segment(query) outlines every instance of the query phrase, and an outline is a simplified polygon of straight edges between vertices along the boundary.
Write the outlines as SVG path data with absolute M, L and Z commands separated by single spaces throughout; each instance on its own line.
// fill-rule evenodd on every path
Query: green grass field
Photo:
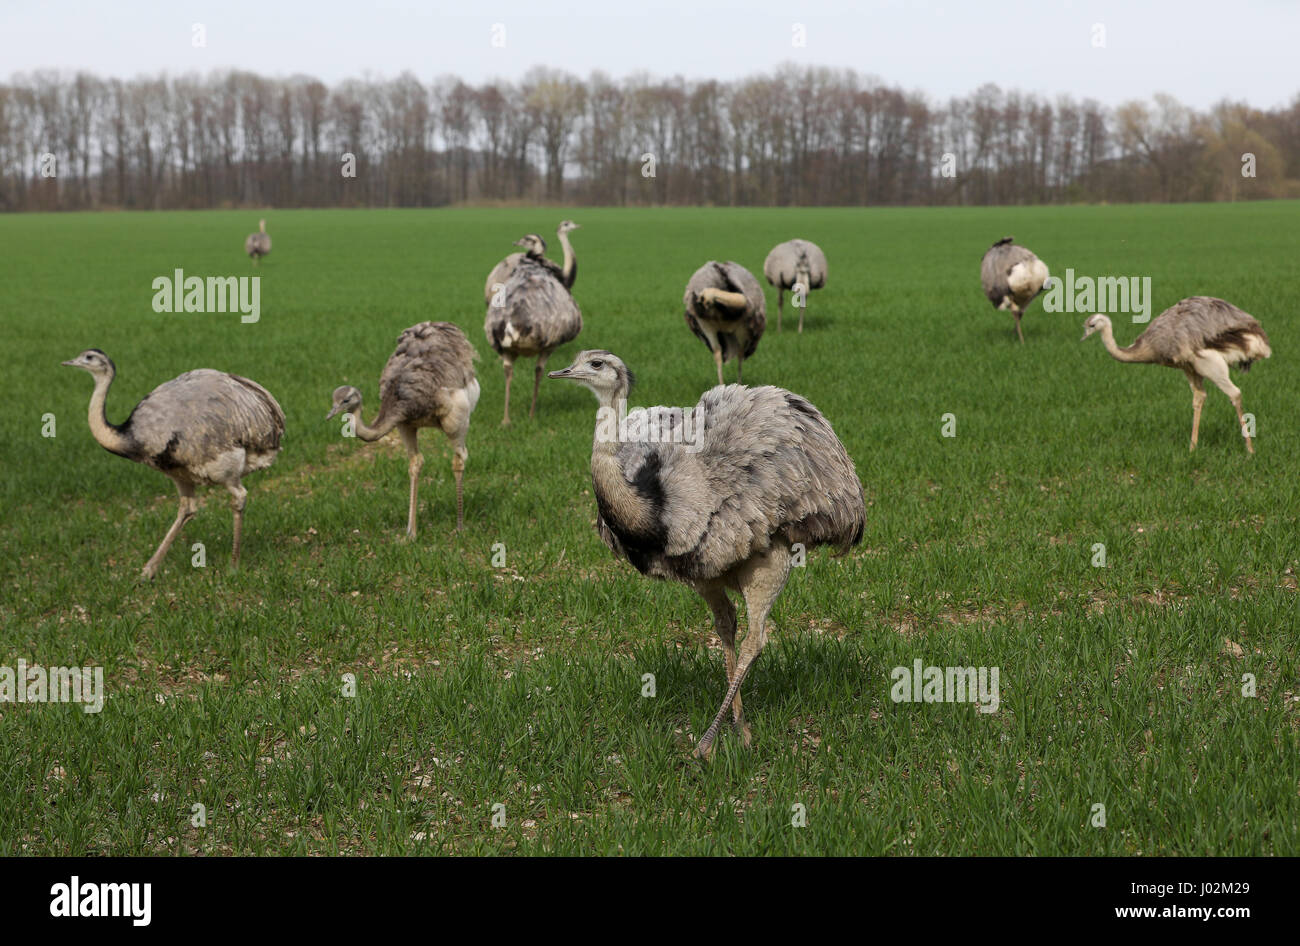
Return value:
M 99 715 L 74 706 L 0 704 L 0 854 L 105 854 L 1300 854 L 1300 695 L 1296 643 L 1300 347 L 1300 204 L 919 210 L 503 210 L 266 212 L 276 248 L 261 267 L 261 318 L 153 312 L 151 281 L 159 275 L 252 275 L 241 245 L 260 212 L 0 216 L 7 347 L 2 434 L 0 664 L 103 666 L 109 699 Z M 588 466 L 595 402 L 582 388 L 544 380 L 539 417 L 526 418 L 531 362 L 516 371 L 513 428 L 501 429 L 502 372 L 482 333 L 484 276 L 526 230 L 551 235 L 562 216 L 575 217 L 583 336 L 551 358 L 557 369 L 583 346 L 614 350 L 640 377 L 633 404 L 692 404 L 714 380 L 712 357 L 682 322 L 681 293 L 690 273 L 708 258 L 735 259 L 759 275 L 768 248 L 794 235 L 818 241 L 831 261 L 828 288 L 811 296 L 804 335 L 775 332 L 775 291 L 768 291 L 769 327 L 745 380 L 797 390 L 824 411 L 855 460 L 870 503 L 864 542 L 844 559 L 815 551 L 775 605 L 773 638 L 743 688 L 753 750 L 724 730 L 711 766 L 689 758 L 726 687 L 707 607 L 687 587 L 644 579 L 599 542 Z M 1222 295 L 1262 320 L 1276 354 L 1237 379 L 1258 425 L 1257 456 L 1247 457 L 1228 399 L 1211 387 L 1196 453 L 1188 455 L 1192 397 L 1180 371 L 1113 362 L 1095 337 L 1080 345 L 1083 316 L 1028 312 L 1023 346 L 978 288 L 982 251 L 1006 233 L 1034 249 L 1057 274 L 1151 276 L 1155 314 L 1188 294 Z M 232 521 L 225 492 L 211 491 L 151 585 L 136 576 L 175 515 L 175 490 L 162 474 L 104 452 L 86 429 L 91 378 L 58 365 L 87 347 L 102 347 L 119 366 L 107 413 L 118 423 L 151 388 L 191 367 L 247 374 L 274 392 L 288 415 L 287 443 L 274 468 L 250 477 L 243 568 L 228 571 Z M 359 385 L 374 416 L 379 374 L 401 329 L 425 318 L 459 323 L 479 350 L 483 394 L 470 431 L 465 530 L 458 536 L 447 441 L 426 430 L 419 541 L 405 542 L 406 462 L 396 437 L 366 446 L 323 420 L 336 384 Z M 969 705 L 893 703 L 890 671 L 923 663 L 1000 667 L 1000 711 L 981 715 Z M 1124 345 L 1142 328 L 1117 316 L 1115 333 Z M 191 567 L 192 543 L 205 543 L 207 568 Z M 943 414 L 955 414 L 957 437 L 940 436 Z M 1257 697 L 1242 697 L 1243 673 L 1256 676 Z M 1106 545 L 1106 568 L 1092 567 L 1094 543 Z M 44 414 L 56 415 L 57 437 L 42 437 Z M 191 825 L 194 804 L 206 806 L 206 828 Z

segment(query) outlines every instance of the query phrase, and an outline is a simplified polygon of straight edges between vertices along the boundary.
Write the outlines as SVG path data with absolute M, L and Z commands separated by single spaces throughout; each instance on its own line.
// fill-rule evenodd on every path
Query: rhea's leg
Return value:
M 454 448 L 452 459 L 452 468 L 455 481 L 457 510 L 457 531 L 461 531 L 463 527 L 463 477 L 468 454 L 462 444 Z
M 1022 312 L 1017 309 L 1013 309 L 1013 314 L 1015 318 L 1015 322 L 1017 335 L 1021 344 L 1024 342 L 1021 326 L 1021 322 Z
M 709 757 L 721 722 L 728 708 L 739 694 L 744 677 L 764 646 L 767 636 L 766 621 L 772 605 L 788 579 L 790 564 L 790 553 L 788 547 L 776 546 L 763 555 L 751 559 L 739 580 L 745 598 L 749 627 L 741 646 L 736 667 L 725 698 L 712 723 L 696 747 L 696 757 Z
M 231 494 L 232 498 L 233 528 L 232 561 L 232 569 L 237 569 L 239 564 L 242 536 L 243 517 L 246 504 L 247 490 L 238 481 L 227 487 Z
M 1194 366 L 1202 376 L 1212 381 L 1229 397 L 1235 408 L 1241 433 L 1244 439 L 1248 453 L 1254 453 L 1252 441 L 1246 431 L 1243 412 L 1241 391 L 1230 381 L 1228 364 L 1221 354 L 1212 350 L 1203 350 L 1197 353 Z
M 196 508 L 194 496 L 194 488 L 192 484 L 177 481 L 179 496 L 179 506 L 176 519 L 158 547 L 142 569 L 142 578 L 149 580 L 154 578 L 165 555 L 185 524 L 194 516 Z
M 737 358 L 738 365 L 737 370 L 737 383 L 743 383 L 743 362 L 744 358 L 743 353 L 738 353 Z
M 423 464 L 423 459 L 418 447 L 418 428 L 407 424 L 401 424 L 398 429 L 408 456 L 409 492 L 408 524 L 406 534 L 409 539 L 415 539 L 417 534 L 417 512 L 419 477 Z
M 728 687 L 735 675 L 736 661 L 735 641 L 737 628 L 736 608 L 728 598 L 724 587 L 720 585 L 697 586 L 697 590 L 705 600 L 713 614 L 715 630 L 723 646 Z M 741 734 L 743 745 L 748 748 L 751 743 L 751 731 L 744 718 L 739 692 L 732 702 L 733 724 Z
M 723 385 L 722 353 L 720 343 L 715 348 L 713 353 L 717 372 L 718 384 Z
M 781 327 L 783 311 L 783 294 L 784 296 L 783 288 L 778 287 L 778 332 L 781 332 Z
M 531 419 L 535 414 L 541 381 L 546 363 L 549 357 L 550 352 L 546 352 L 541 355 L 538 358 L 535 370 L 535 380 L 532 400 L 529 415 Z
M 1193 422 L 1189 452 L 1195 450 L 1198 439 L 1199 426 L 1203 403 L 1206 396 L 1202 379 L 1194 371 L 1188 370 L 1187 374 L 1193 397 Z
M 508 360 L 503 358 L 503 365 L 505 378 L 504 411 L 502 426 L 510 426 L 509 408 L 511 384 L 513 373 L 513 359 Z

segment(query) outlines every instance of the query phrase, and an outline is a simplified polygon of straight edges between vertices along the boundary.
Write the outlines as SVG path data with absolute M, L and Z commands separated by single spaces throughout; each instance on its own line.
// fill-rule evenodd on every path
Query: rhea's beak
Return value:
M 518 240 L 513 241 L 512 245 L 519 246 L 526 246 L 525 240 L 521 239 L 516 239 Z
M 342 405 L 334 405 L 325 418 L 326 421 L 334 417 L 342 409 Z
M 569 378 L 573 376 L 572 366 L 549 372 L 548 377 L 552 379 L 558 379 Z
M 60 363 L 63 366 L 74 367 L 78 366 L 75 360 L 66 360 Z

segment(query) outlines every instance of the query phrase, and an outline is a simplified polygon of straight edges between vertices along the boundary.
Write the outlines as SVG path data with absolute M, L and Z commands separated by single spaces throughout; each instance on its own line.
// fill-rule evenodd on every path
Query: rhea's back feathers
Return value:
M 751 357 L 756 350 L 765 326 L 765 296 L 756 278 L 744 267 L 732 261 L 722 262 L 710 261 L 698 269 L 689 280 L 683 297 L 685 322 L 694 333 L 712 350 L 708 337 L 699 324 L 702 318 L 719 325 L 724 359 L 729 361 L 735 356 L 738 338 L 742 343 L 741 352 L 745 358 Z M 721 323 L 699 302 L 698 293 L 708 287 L 743 294 L 748 304 L 744 313 L 730 323 Z
M 191 370 L 159 386 L 137 404 L 127 421 L 117 428 L 131 443 L 130 457 L 168 474 L 186 470 L 192 480 L 212 479 L 203 469 L 235 448 L 246 453 L 242 473 L 264 468 L 275 460 L 285 429 L 285 415 L 270 392 L 247 378 L 210 369 Z
M 1023 309 L 1039 292 L 1049 277 L 1048 269 L 1037 256 L 1025 247 L 1014 244 L 1012 237 L 1006 237 L 994 244 L 984 255 L 981 267 L 981 279 L 983 290 L 992 304 L 1000 308 L 1007 308 L 1013 303 Z
M 547 266 L 530 256 L 523 256 L 504 285 L 502 306 L 487 305 L 484 329 L 491 345 L 498 354 L 530 355 L 550 351 L 577 337 L 582 328 L 582 319 L 579 307 L 561 281 L 553 264 Z
M 784 289 L 791 289 L 801 273 L 808 276 L 808 289 L 819 289 L 824 286 L 827 276 L 827 263 L 824 253 L 817 245 L 803 239 L 793 239 L 777 245 L 771 250 L 764 262 L 763 273 L 771 285 Z
M 625 480 L 652 512 L 638 524 L 604 496 L 595 477 L 599 516 L 597 527 L 607 545 L 646 575 L 690 581 L 716 578 L 780 541 L 812 546 L 827 544 L 846 550 L 861 539 L 865 521 L 864 494 L 852 461 L 826 419 L 808 400 L 781 388 L 726 385 L 707 390 L 693 410 L 691 422 L 703 442 L 695 453 L 684 443 L 623 442 L 617 447 L 616 462 Z
M 386 365 L 380 379 L 380 412 L 375 427 L 391 418 L 397 423 L 440 417 L 448 409 L 447 398 L 450 393 L 469 387 L 475 380 L 473 362 L 478 356 L 462 330 L 452 323 L 426 321 L 410 327 L 399 335 L 396 348 Z
M 1152 361 L 1174 366 L 1191 364 L 1198 350 L 1210 349 L 1220 352 L 1228 363 L 1247 370 L 1254 361 L 1270 357 L 1271 349 L 1268 337 L 1261 325 L 1255 318 L 1237 307 L 1221 299 L 1203 296 L 1185 298 L 1157 316 L 1146 330 L 1128 347 L 1130 351 L 1143 353 Z

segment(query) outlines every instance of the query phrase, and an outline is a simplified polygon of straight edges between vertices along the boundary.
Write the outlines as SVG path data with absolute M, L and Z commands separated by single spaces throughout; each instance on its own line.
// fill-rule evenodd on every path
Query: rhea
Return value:
M 550 377 L 575 381 L 595 393 L 599 406 L 590 464 L 598 515 L 596 529 L 609 548 L 646 576 L 681 581 L 694 589 L 708 604 L 724 650 L 728 687 L 721 707 L 695 748 L 695 756 L 708 757 L 728 708 L 745 747 L 752 742 L 739 694 L 742 683 L 767 640 L 769 612 L 789 577 L 793 546 L 833 545 L 844 551 L 861 540 L 865 523 L 864 495 L 851 458 L 823 415 L 805 398 L 778 387 L 719 386 L 706 391 L 691 411 L 692 443 L 674 428 L 688 421 L 680 409 L 646 408 L 626 414 L 626 425 L 609 421 L 622 414 L 633 379 L 623 361 L 606 350 L 581 351 L 569 367 L 550 373 Z M 737 611 L 727 592 L 740 593 L 747 607 L 749 629 L 737 652 Z
M 807 293 L 824 287 L 827 276 L 827 263 L 823 251 L 814 243 L 800 239 L 792 239 L 774 247 L 764 261 L 763 272 L 769 283 L 778 289 L 778 333 L 781 329 L 784 294 L 787 290 L 793 291 L 795 304 L 799 311 L 798 333 L 802 332 Z
M 266 232 L 266 223 L 263 218 L 259 223 L 259 231 L 248 235 L 245 242 L 245 251 L 256 265 L 261 257 L 269 254 L 271 250 L 271 239 Z
M 683 296 L 685 323 L 706 345 L 712 353 L 717 371 L 718 384 L 723 384 L 723 364 L 734 359 L 737 363 L 737 381 L 743 380 L 743 361 L 755 353 L 766 324 L 764 295 L 760 285 L 752 274 L 738 263 L 709 261 L 692 275 Z
M 1039 293 L 1051 287 L 1050 275 L 1046 264 L 1027 248 L 1014 244 L 1014 237 L 1006 237 L 994 244 L 984 255 L 981 266 L 981 281 L 985 295 L 998 310 L 1011 311 L 1015 319 L 1016 330 L 1020 343 L 1024 343 L 1021 321 L 1024 311 Z
M 463 528 L 463 476 L 468 455 L 466 440 L 471 415 L 479 399 L 480 389 L 472 364 L 477 354 L 460 328 L 448 322 L 422 322 L 403 331 L 380 377 L 380 410 L 372 426 L 361 419 L 362 395 L 357 388 L 345 385 L 334 390 L 327 420 L 344 411 L 352 415 L 352 432 L 363 441 L 375 442 L 397 428 L 408 456 L 409 496 L 407 535 L 413 540 L 417 534 L 417 508 L 419 476 L 424 461 L 418 445 L 419 428 L 439 427 L 452 443 L 452 469 L 455 482 L 458 532 Z
M 1146 330 L 1128 347 L 1120 348 L 1114 338 L 1111 321 L 1106 315 L 1095 314 L 1085 321 L 1083 340 L 1100 331 L 1105 349 L 1118 361 L 1160 364 L 1183 370 L 1193 391 L 1193 421 L 1189 451 L 1196 448 L 1202 408 L 1206 395 L 1203 381 L 1208 378 L 1227 395 L 1235 408 L 1247 451 L 1253 453 L 1252 439 L 1243 414 L 1241 390 L 1230 380 L 1229 367 L 1237 367 L 1246 372 L 1253 362 L 1271 357 L 1269 340 L 1258 320 L 1239 308 L 1219 298 L 1197 296 L 1184 299 L 1157 316 Z
M 545 244 L 537 234 L 529 234 L 514 243 L 527 249 L 516 262 L 508 278 L 488 296 L 484 326 L 485 335 L 494 351 L 501 357 L 505 378 L 505 389 L 502 427 L 510 424 L 509 406 L 514 361 L 522 357 L 537 357 L 534 385 L 529 417 L 535 415 L 541 379 L 547 359 L 555 349 L 577 337 L 582 328 L 581 312 L 565 284 L 563 272 L 543 256 Z
M 241 481 L 249 473 L 271 466 L 280 450 L 286 421 L 278 402 L 266 389 L 246 378 L 210 369 L 191 370 L 159 386 L 138 403 L 126 421 L 120 425 L 109 423 L 105 411 L 106 397 L 117 372 L 111 359 L 99 349 L 90 349 L 61 364 L 90 372 L 95 382 L 88 413 L 89 425 L 95 440 L 108 451 L 159 470 L 173 480 L 179 491 L 179 511 L 173 524 L 142 570 L 142 578 L 154 579 L 170 546 L 196 511 L 195 486 L 203 484 L 224 486 L 231 494 L 233 514 L 232 565 L 239 567 L 243 518 L 248 494 Z
M 524 251 L 510 254 L 500 261 L 489 274 L 485 286 L 485 303 L 491 305 L 494 294 L 504 286 L 520 260 L 526 255 L 531 256 L 558 276 L 566 289 L 571 291 L 576 279 L 576 255 L 567 234 L 581 227 L 571 220 L 564 220 L 558 225 L 556 233 L 563 251 L 563 261 L 560 266 L 545 257 L 546 243 L 538 234 L 529 234 L 514 244 L 524 247 Z

